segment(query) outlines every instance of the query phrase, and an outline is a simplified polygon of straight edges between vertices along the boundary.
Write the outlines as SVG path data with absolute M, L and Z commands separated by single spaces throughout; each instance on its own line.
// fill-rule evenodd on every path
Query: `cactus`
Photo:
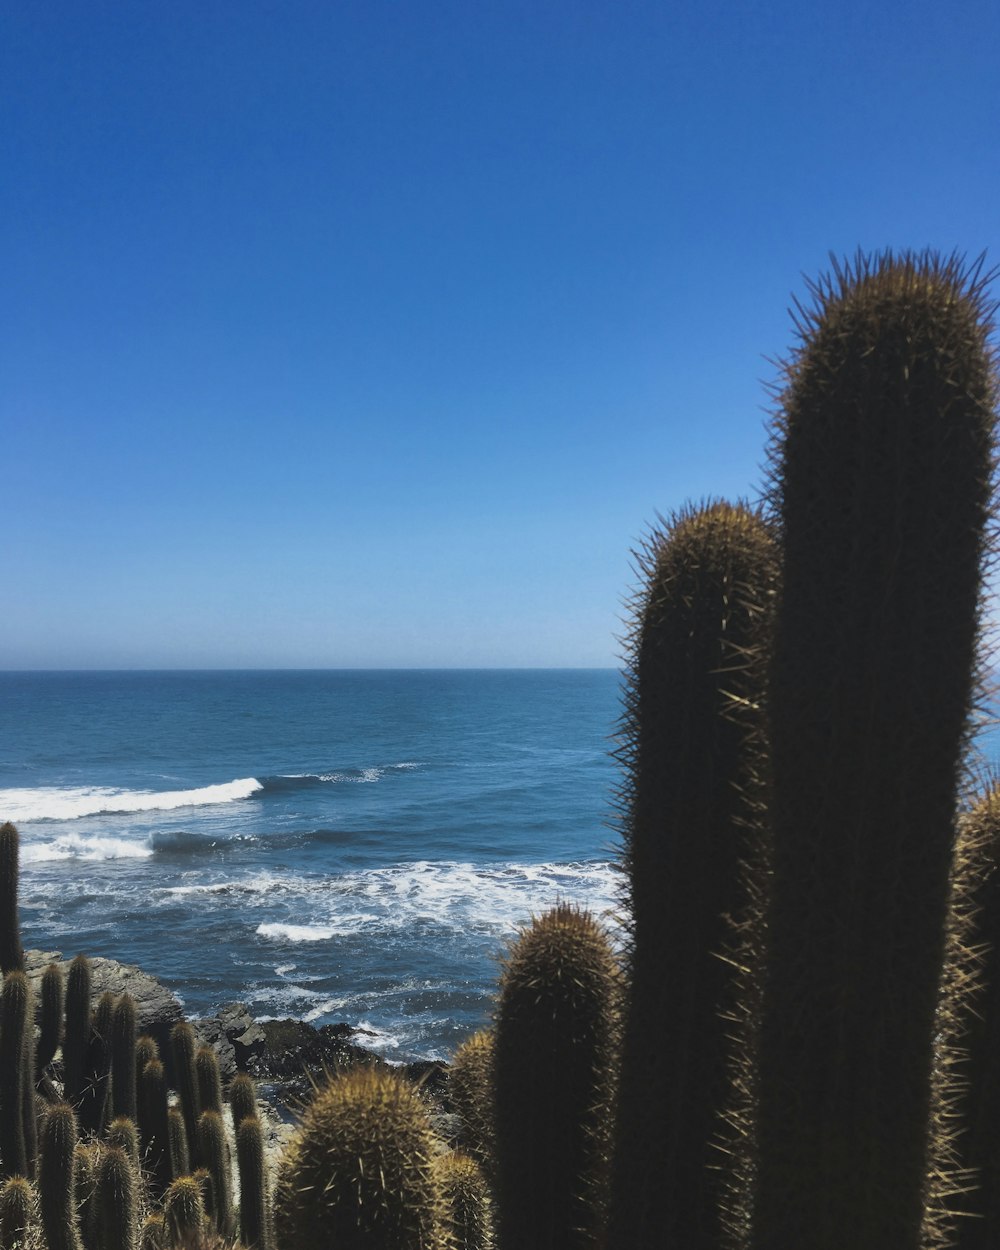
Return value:
M 139 1144 L 137 1127 L 134 1121 L 126 1117 L 118 1117 L 112 1121 L 108 1128 L 106 1136 L 106 1143 L 110 1147 L 124 1150 L 131 1160 L 134 1167 L 138 1170 L 139 1156 Z
M 146 1216 L 140 1229 L 139 1240 L 139 1250 L 169 1250 L 167 1243 L 164 1219 L 162 1212 L 156 1211 Z
M 734 1003 L 735 926 L 749 929 L 755 859 L 762 853 L 759 816 L 765 647 L 779 563 L 772 534 L 760 516 L 741 505 L 716 502 L 678 513 L 663 532 L 654 533 L 638 559 L 644 583 L 635 607 L 620 757 L 627 771 L 623 800 L 627 909 L 631 920 L 627 953 L 629 990 L 624 1036 L 610 1220 L 611 1244 L 642 1250 L 676 1240 L 694 1250 L 712 1250 L 718 1244 L 726 1178 L 717 1141 L 734 1061 L 731 1021 Z
M 136 1014 L 134 998 L 126 993 L 119 998 L 114 1006 L 111 1029 L 111 1075 L 112 1113 L 113 1118 L 124 1117 L 133 1120 L 137 1120 L 136 1043 Z
M 481 1030 L 465 1041 L 454 1054 L 448 1076 L 448 1088 L 451 1104 L 463 1123 L 465 1147 L 483 1167 L 489 1177 L 493 1175 L 495 1150 L 493 1092 L 493 1066 L 494 1036 L 490 1030 Z
M 167 1116 L 167 1122 L 169 1142 L 170 1170 L 174 1178 L 191 1173 L 191 1153 L 188 1141 L 183 1115 L 179 1107 L 170 1107 Z
M 82 1250 L 76 1218 L 76 1157 L 77 1131 L 75 1114 L 69 1103 L 60 1103 L 49 1108 L 42 1125 L 39 1183 L 40 1208 L 43 1229 L 48 1250 Z
M 19 837 L 14 824 L 7 822 L 0 826 L 0 970 L 5 974 L 24 969 L 24 954 L 21 944 L 18 911 Z
M 205 1110 L 200 1116 L 198 1126 L 198 1153 L 212 1179 L 212 1201 L 208 1211 L 218 1232 L 227 1236 L 232 1233 L 235 1222 L 233 1214 L 229 1151 L 223 1121 L 220 1113 L 212 1110 Z
M 91 1032 L 91 1009 L 92 977 L 90 961 L 82 954 L 76 956 L 70 966 L 67 982 L 65 1005 L 65 1025 L 63 1039 L 64 1085 L 65 1099 L 74 1108 L 78 1106 L 83 1095 L 85 1083 L 85 1072 Z
M 6 1180 L 0 1190 L 0 1250 L 25 1250 L 27 1244 L 32 1216 L 33 1196 L 30 1183 L 24 1178 L 17 1176 Z
M 620 973 L 603 928 L 587 913 L 562 904 L 537 920 L 521 934 L 506 957 L 501 978 L 494 1046 L 497 1222 L 500 1245 L 525 1250 L 574 1250 L 599 1244 L 604 1215 L 619 1022 Z
M 30 1016 L 30 986 L 24 971 L 10 971 L 4 977 L 2 989 L 2 1029 L 0 1033 L 0 1161 L 3 1177 L 28 1175 L 28 1160 L 25 1135 L 25 1085 L 32 1086 L 30 1074 L 24 1066 L 28 1057 L 27 1040 L 27 1027 Z
M 262 1130 L 259 1119 L 255 1116 L 245 1116 L 237 1128 L 236 1139 L 237 1157 L 240 1186 L 240 1235 L 248 1250 L 271 1250 L 271 1242 L 268 1231 L 267 1173 Z
M 198 1048 L 195 1057 L 195 1066 L 201 1111 L 210 1110 L 222 1115 L 223 1098 L 221 1076 L 218 1059 L 215 1052 L 211 1047 L 204 1046 Z
M 97 1171 L 96 1190 L 98 1241 L 101 1250 L 134 1250 L 138 1210 L 137 1181 L 131 1158 L 125 1150 L 117 1147 L 109 1147 L 102 1152 Z
M 75 1152 L 76 1169 L 75 1182 L 76 1213 L 81 1242 L 85 1250 L 101 1250 L 98 1239 L 97 1179 L 102 1153 L 102 1144 L 92 1139 L 77 1145 Z
M 1000 1244 L 1000 1070 L 997 1063 L 1000 1044 L 1000 779 L 994 779 L 959 822 L 954 861 L 946 962 L 938 1020 L 937 1117 L 931 1175 L 958 1172 L 963 1183 L 948 1205 L 958 1218 L 951 1238 L 958 1250 L 991 1250 Z
M 942 1244 L 926 1187 L 937 988 L 942 961 L 957 785 L 975 697 L 979 602 L 993 459 L 994 394 L 983 283 L 954 259 L 888 254 L 836 270 L 834 280 L 815 286 L 816 308 L 803 313 L 802 341 L 789 364 L 776 435 L 774 491 L 783 542 L 782 585 L 769 687 L 772 787 L 773 879 L 759 1048 L 757 1143 L 752 1245 L 908 1249 Z
M 479 1164 L 470 1157 L 459 1152 L 450 1151 L 438 1157 L 435 1164 L 446 1208 L 445 1223 L 445 1234 L 454 1250 L 493 1250 L 494 1242 L 491 1198 L 485 1176 Z
M 193 1164 L 198 1165 L 197 1125 L 201 1110 L 195 1066 L 195 1040 L 193 1031 L 188 1021 L 180 1020 L 174 1026 L 171 1032 L 171 1044 L 176 1086 L 184 1119 L 187 1141 Z
M 162 1194 L 173 1178 L 171 1160 L 167 1092 L 163 1064 L 159 1059 L 150 1059 L 143 1065 L 139 1092 L 140 1132 L 145 1162 L 152 1175 L 150 1184 L 154 1194 Z
M 245 1073 L 238 1073 L 233 1079 L 229 1088 L 230 1107 L 234 1130 L 238 1128 L 243 1119 L 257 1116 L 256 1090 L 252 1078 Z
M 114 995 L 108 992 L 101 995 L 93 1014 L 85 1067 L 84 1086 L 78 1108 L 78 1114 L 82 1130 L 98 1136 L 102 1133 L 107 1119 L 111 1065 L 111 1038 L 115 1005 Z
M 191 1176 L 182 1176 L 173 1181 L 164 1195 L 163 1208 L 167 1245 L 182 1250 L 200 1240 L 205 1231 L 206 1219 L 201 1187 L 197 1179 Z
M 433 1168 L 435 1141 L 422 1101 L 405 1079 L 392 1072 L 365 1067 L 347 1072 L 319 1091 L 304 1114 L 299 1131 L 286 1149 L 275 1195 L 275 1225 L 281 1250 L 309 1250 L 328 1245 L 343 1250 L 433 1250 L 443 1213 L 440 1189 Z
M 57 963 L 51 963 L 46 967 L 41 980 L 41 1012 L 40 1033 L 36 1050 L 35 1067 L 35 1078 L 40 1078 L 54 1057 L 62 1039 L 63 987 L 62 967 Z

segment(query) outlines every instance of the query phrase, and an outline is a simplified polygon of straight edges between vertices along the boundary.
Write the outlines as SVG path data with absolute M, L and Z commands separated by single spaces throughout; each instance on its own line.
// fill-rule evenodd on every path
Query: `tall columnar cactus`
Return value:
M 183 1115 L 179 1107 L 169 1107 L 167 1115 L 167 1123 L 169 1142 L 170 1171 L 174 1178 L 191 1173 L 191 1155 Z
M 587 913 L 562 904 L 537 920 L 519 936 L 506 958 L 501 976 L 494 1045 L 497 1221 L 502 1250 L 576 1250 L 599 1245 L 604 1221 L 619 1023 L 620 973 L 604 929 Z
M 233 1079 L 229 1088 L 230 1107 L 234 1130 L 236 1130 L 245 1118 L 257 1116 L 256 1090 L 252 1079 L 247 1073 L 238 1073 Z
M 110 1044 L 111 1050 L 111 1074 L 112 1118 L 124 1117 L 137 1120 L 136 1037 L 136 1012 L 134 999 L 126 992 L 115 1002 L 112 1019 Z
M 171 1157 L 167 1091 L 163 1063 L 157 1058 L 151 1058 L 143 1065 L 139 1091 L 139 1125 L 145 1165 L 151 1173 L 151 1187 L 155 1195 L 162 1194 L 173 1178 Z
M 300 1128 L 285 1152 L 275 1198 L 275 1230 L 280 1250 L 311 1250 L 328 1245 L 343 1250 L 436 1250 L 443 1212 L 440 1189 L 434 1169 L 435 1139 L 422 1101 L 405 1079 L 392 1072 L 360 1067 L 338 1077 L 318 1093 L 304 1114 Z
M 197 1165 L 201 1162 L 198 1158 L 197 1125 L 201 1110 L 195 1063 L 195 1039 L 193 1030 L 187 1020 L 180 1020 L 173 1027 L 170 1037 L 176 1086 L 184 1119 L 187 1141 L 193 1164 Z
M 767 926 L 767 963 L 761 1024 L 753 1246 L 908 1250 L 940 1243 L 932 1210 L 923 1233 L 937 989 L 942 961 L 956 794 L 976 684 L 978 619 L 992 475 L 995 394 L 983 283 L 954 259 L 886 254 L 871 262 L 862 258 L 815 288 L 815 308 L 802 314 L 802 339 L 789 364 L 776 435 L 774 493 L 783 544 L 783 573 L 769 690 L 772 769 L 773 891 Z
M 232 1202 L 231 1167 L 223 1120 L 218 1111 L 206 1110 L 200 1116 L 198 1126 L 199 1143 L 198 1148 L 199 1156 L 212 1178 L 212 1201 L 209 1211 L 217 1231 L 224 1236 L 232 1235 L 235 1223 Z
M 78 1106 L 85 1090 L 85 1073 L 91 1033 L 91 1008 L 92 974 L 90 963 L 86 956 L 80 954 L 75 957 L 70 965 L 67 981 L 65 1004 L 65 1025 L 63 1037 L 64 1087 L 66 1101 L 74 1107 Z
M 464 1146 L 483 1167 L 489 1177 L 493 1175 L 495 1154 L 493 1078 L 494 1036 L 491 1030 L 481 1030 L 468 1039 L 458 1049 L 453 1056 L 448 1076 L 448 1092 L 453 1109 L 462 1121 L 464 1132 Z
M 692 1250 L 717 1247 L 733 1155 L 718 1150 L 722 1114 L 733 1103 L 729 1075 L 733 1065 L 734 966 L 748 963 L 737 931 L 749 932 L 765 848 L 760 811 L 766 638 L 771 627 L 778 561 L 773 535 L 760 516 L 741 505 L 717 502 L 678 513 L 663 532 L 654 533 L 638 560 L 644 581 L 635 606 L 622 733 L 625 900 L 629 918 L 628 991 L 611 1207 L 610 1244 L 616 1250 L 646 1250 L 676 1241 Z
M 957 1250 L 995 1250 L 1000 1244 L 1000 1044 L 1000 779 L 995 779 L 958 823 L 946 961 L 938 1023 L 938 1104 L 932 1175 L 957 1165 L 964 1170 L 962 1192 L 952 1196 L 948 1206 L 960 1214 L 951 1237 Z
M 111 1066 L 111 1045 L 115 998 L 110 992 L 105 992 L 100 997 L 93 1013 L 85 1066 L 84 1088 L 81 1094 L 78 1112 L 82 1130 L 99 1136 L 103 1131 L 107 1120 Z
M 9 1177 L 0 1188 L 0 1250 L 26 1250 L 32 1218 L 33 1196 L 31 1186 L 25 1177 Z
M 494 1244 L 492 1203 L 486 1178 L 480 1165 L 468 1155 L 450 1150 L 438 1157 L 435 1164 L 442 1189 L 446 1209 L 445 1224 L 446 1234 L 455 1250 L 493 1250 Z
M 27 1056 L 26 1031 L 31 1017 L 30 1008 L 31 997 L 28 979 L 23 971 L 10 971 L 4 977 L 0 1002 L 2 1006 L 2 1027 L 0 1031 L 0 1168 L 3 1176 L 28 1176 L 28 1160 L 25 1135 L 25 1084 L 31 1085 L 31 1075 L 25 1068 Z
M 48 1250 L 81 1250 L 76 1211 L 76 1159 L 77 1129 L 75 1113 L 67 1102 L 50 1107 L 42 1124 L 39 1177 L 38 1181 L 42 1224 Z
M 190 1176 L 182 1176 L 173 1181 L 164 1195 L 163 1208 L 167 1244 L 173 1249 L 182 1250 L 189 1246 L 196 1246 L 205 1232 L 206 1218 L 201 1188 L 197 1178 Z
M 61 966 L 53 961 L 46 968 L 41 979 L 41 1010 L 40 1029 L 35 1060 L 35 1077 L 39 1079 L 53 1059 L 62 1041 L 63 979 Z
M 97 1171 L 96 1184 L 97 1225 L 100 1250 L 134 1250 L 135 1246 L 139 1208 L 137 1180 L 132 1160 L 126 1151 L 117 1147 L 109 1147 L 102 1151 Z
M 271 1239 L 269 1235 L 267 1186 L 267 1172 L 261 1123 L 257 1115 L 243 1117 L 236 1131 L 237 1160 L 240 1184 L 240 1236 L 248 1250 L 271 1250 Z
M 216 1053 L 211 1047 L 203 1046 L 197 1049 L 195 1056 L 195 1065 L 201 1112 L 210 1110 L 222 1114 L 223 1098 L 220 1067 Z
M 137 1169 L 139 1164 L 139 1138 L 136 1122 L 127 1117 L 118 1117 L 109 1124 L 105 1140 L 108 1146 L 124 1150 L 128 1155 Z
M 0 828 L 0 970 L 4 973 L 24 969 L 24 956 L 20 936 L 18 909 L 19 840 L 16 827 L 7 821 Z

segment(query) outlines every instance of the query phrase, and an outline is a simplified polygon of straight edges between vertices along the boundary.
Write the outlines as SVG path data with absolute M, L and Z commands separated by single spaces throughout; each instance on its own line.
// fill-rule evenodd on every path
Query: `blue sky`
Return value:
M 792 340 L 787 305 L 834 252 L 927 245 L 1000 260 L 1000 7 L 990 0 L 957 3 L 647 2 L 305 2 L 38 2 L 0 10 L 0 125 L 3 135 L 0 451 L 4 472 L 0 668 L 613 665 L 623 597 L 632 583 L 629 553 L 657 514 L 706 495 L 752 496 L 760 485 L 767 381 Z

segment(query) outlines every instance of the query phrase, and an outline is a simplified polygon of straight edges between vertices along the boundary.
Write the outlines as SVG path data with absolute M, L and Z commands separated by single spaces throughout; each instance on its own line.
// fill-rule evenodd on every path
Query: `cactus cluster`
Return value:
M 990 548 L 997 391 L 986 275 L 952 257 L 888 253 L 836 266 L 797 315 L 800 340 L 786 365 L 773 430 L 769 495 L 758 508 L 718 501 L 680 511 L 638 553 L 642 584 L 633 607 L 620 757 L 624 936 L 621 960 L 598 919 L 563 904 L 525 926 L 505 957 L 492 1028 L 474 1036 L 454 1056 L 447 1096 L 463 1127 L 453 1150 L 436 1134 L 425 1092 L 379 1064 L 341 1072 L 314 1094 L 271 1189 L 252 1081 L 231 1082 L 228 1132 L 218 1066 L 182 1021 L 170 1040 L 179 1103 L 170 1107 L 163 1062 L 152 1039 L 137 1037 L 134 1006 L 127 998 L 94 1002 L 86 959 L 42 976 L 39 1037 L 17 922 L 17 832 L 0 829 L 0 1250 L 42 1242 L 50 1250 L 158 1250 L 239 1245 L 262 1250 L 662 1250 L 675 1244 L 694 1250 L 993 1250 L 1000 1242 L 1000 786 L 994 781 L 965 809 L 973 712 L 981 695 L 983 574 Z M 52 1062 L 62 1050 L 62 1089 Z

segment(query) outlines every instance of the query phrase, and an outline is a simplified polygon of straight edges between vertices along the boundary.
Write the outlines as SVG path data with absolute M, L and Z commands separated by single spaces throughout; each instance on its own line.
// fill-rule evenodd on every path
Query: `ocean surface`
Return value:
M 443 1058 L 490 1017 L 500 955 L 521 922 L 563 900 L 614 918 L 617 882 L 613 862 L 612 797 L 619 773 L 608 752 L 619 712 L 619 674 L 610 670 L 392 671 L 52 673 L 0 673 L 0 820 L 14 820 L 21 834 L 21 922 L 26 946 L 111 957 L 138 964 L 176 990 L 190 1016 L 206 1015 L 226 1002 L 243 1001 L 256 1016 L 296 1016 L 318 1023 L 345 1021 L 372 1031 L 367 1042 L 390 1059 Z

